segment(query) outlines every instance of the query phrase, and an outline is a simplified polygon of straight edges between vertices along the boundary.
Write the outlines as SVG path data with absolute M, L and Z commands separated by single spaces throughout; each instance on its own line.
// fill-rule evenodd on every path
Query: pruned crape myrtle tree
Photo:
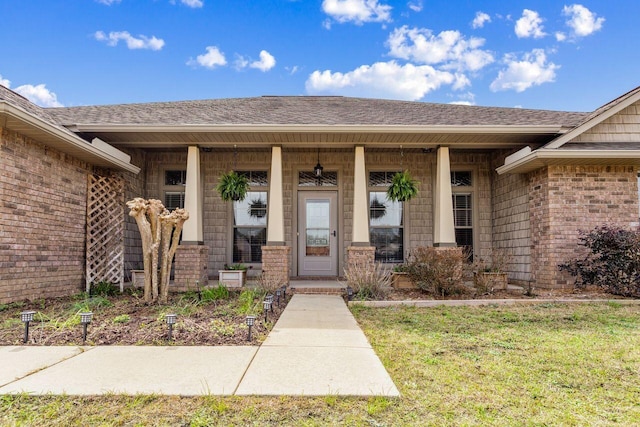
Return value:
M 168 298 L 168 289 L 171 264 L 179 243 L 179 238 L 184 222 L 190 217 L 186 210 L 179 208 L 171 212 L 166 209 L 160 200 L 152 199 L 135 198 L 127 202 L 127 206 L 130 210 L 129 215 L 135 219 L 141 235 L 142 241 L 143 262 L 145 275 L 144 288 L 144 298 L 146 303 L 166 303 Z M 160 253 L 162 257 L 159 267 L 158 263 Z

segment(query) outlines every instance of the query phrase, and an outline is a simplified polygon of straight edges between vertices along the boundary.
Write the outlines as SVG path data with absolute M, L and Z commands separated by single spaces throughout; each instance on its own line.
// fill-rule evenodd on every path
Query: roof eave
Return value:
M 474 126 L 456 125 L 428 125 L 424 126 L 414 125 L 341 125 L 310 124 L 294 125 L 290 124 L 278 125 L 261 124 L 245 125 L 230 124 L 216 125 L 191 125 L 187 124 L 175 125 L 115 124 L 74 124 L 65 126 L 73 132 L 137 132 L 141 133 L 152 132 L 174 133 L 185 132 L 201 133 L 208 132 L 230 133 L 237 132 L 251 132 L 274 133 L 284 132 L 311 133 L 317 132 L 332 133 L 420 133 L 465 134 L 538 134 L 550 135 L 563 134 L 569 129 L 561 125 L 536 125 L 532 126 L 506 125 L 478 125 Z
M 69 149 L 73 151 L 73 155 L 89 163 L 105 167 L 110 167 L 130 172 L 136 174 L 140 172 L 140 168 L 132 164 L 117 158 L 93 146 L 88 142 L 77 136 L 67 132 L 28 112 L 5 101 L 0 100 L 0 116 L 6 116 L 2 123 L 6 123 L 6 118 L 11 118 L 20 122 L 34 129 L 39 133 L 46 134 L 55 144 L 49 144 L 62 151 Z
M 608 161 L 615 161 L 617 163 L 640 164 L 640 150 L 562 150 L 542 148 L 532 152 L 526 156 L 497 168 L 496 171 L 499 175 L 506 174 L 527 173 L 553 163 L 577 164 L 585 164 L 602 163 L 603 160 Z

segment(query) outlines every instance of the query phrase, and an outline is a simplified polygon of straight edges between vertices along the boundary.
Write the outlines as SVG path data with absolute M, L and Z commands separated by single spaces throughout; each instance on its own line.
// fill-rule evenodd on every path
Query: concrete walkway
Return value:
M 0 348 L 0 394 L 28 393 L 39 394 L 99 395 L 107 393 L 185 395 L 349 395 L 368 396 L 372 395 L 399 396 L 397 389 L 341 298 L 337 296 L 311 295 L 294 295 L 277 323 L 262 346 L 230 346 L 226 347 L 172 346 L 163 347 L 141 346 L 59 347 L 14 346 Z

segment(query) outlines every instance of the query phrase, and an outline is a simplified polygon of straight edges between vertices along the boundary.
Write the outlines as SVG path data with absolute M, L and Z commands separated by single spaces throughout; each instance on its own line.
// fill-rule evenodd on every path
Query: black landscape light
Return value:
M 354 293 L 354 291 L 352 287 L 351 286 L 347 286 L 346 291 L 347 289 L 347 296 L 349 301 L 351 301 L 353 297 Z
M 27 343 L 28 341 L 29 329 L 29 325 L 31 321 L 33 321 L 34 316 L 36 312 L 34 311 L 25 311 L 20 313 L 21 319 L 21 320 L 25 325 L 23 343 Z
M 91 323 L 93 314 L 92 312 L 82 312 L 84 313 L 80 313 L 80 321 L 83 326 L 83 345 L 86 343 L 87 331 L 88 324 Z
M 265 318 L 265 323 L 267 322 L 268 318 L 268 312 L 271 307 L 271 302 L 268 301 L 268 300 L 264 300 L 266 301 L 263 301 L 263 306 Z
M 283 297 L 285 300 L 286 302 L 286 285 L 287 284 L 283 285 L 281 289 L 282 289 Z
M 168 326 L 168 340 L 170 341 L 172 340 L 172 336 L 173 326 L 176 322 L 177 316 L 176 314 L 166 314 L 166 322 Z
M 246 317 L 246 324 L 248 327 L 248 336 L 247 341 L 251 341 L 251 335 L 252 327 L 255 323 L 255 321 L 256 317 L 251 315 L 250 315 Z
M 270 310 L 273 314 L 273 302 L 274 296 L 272 294 L 268 294 L 266 297 L 266 301 L 268 301 L 270 305 Z
M 280 307 L 280 300 L 282 292 L 281 289 L 277 289 L 276 292 L 276 298 L 278 307 Z

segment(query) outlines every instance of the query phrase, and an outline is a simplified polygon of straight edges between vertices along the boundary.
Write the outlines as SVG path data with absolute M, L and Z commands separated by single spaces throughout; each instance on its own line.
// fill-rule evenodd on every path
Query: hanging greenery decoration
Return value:
M 216 189 L 224 201 L 240 201 L 244 200 L 249 189 L 249 179 L 243 174 L 239 174 L 233 170 L 228 173 L 225 173 L 220 176 Z
M 415 196 L 418 192 L 417 186 L 419 183 L 411 177 L 407 169 L 402 172 L 399 172 L 394 175 L 390 186 L 387 191 L 387 196 L 390 201 L 399 201 L 401 202 L 408 201 Z

